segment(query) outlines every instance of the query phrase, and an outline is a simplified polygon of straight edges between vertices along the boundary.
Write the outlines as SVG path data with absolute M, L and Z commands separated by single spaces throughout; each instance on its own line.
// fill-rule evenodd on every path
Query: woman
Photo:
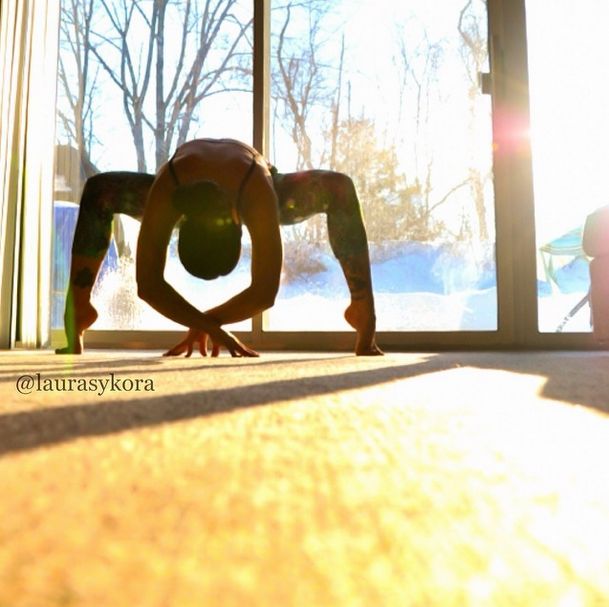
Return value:
M 382 355 L 375 342 L 375 316 L 367 242 L 359 203 L 352 181 L 345 175 L 330 171 L 307 171 L 280 175 L 253 147 L 231 139 L 200 139 L 183 144 L 159 171 L 150 186 L 148 176 L 125 173 L 111 173 L 94 176 L 85 186 L 74 240 L 71 275 L 66 302 L 65 318 L 68 347 L 57 352 L 82 352 L 82 335 L 97 317 L 90 303 L 90 292 L 109 243 L 112 213 L 125 212 L 142 220 L 136 259 L 137 293 L 155 309 L 169 318 L 190 328 L 186 338 L 169 351 L 168 355 L 190 354 L 198 341 L 201 354 L 207 353 L 207 335 L 214 343 L 212 354 L 217 355 L 222 345 L 234 356 L 258 356 L 222 326 L 248 318 L 272 306 L 278 290 L 282 260 L 282 249 L 279 226 L 298 222 L 320 212 L 326 212 L 331 246 L 341 265 L 351 293 L 351 302 L 344 316 L 357 332 L 356 355 Z M 177 223 L 180 229 L 178 252 L 184 267 L 195 276 L 210 279 L 229 273 L 238 262 L 242 225 L 249 230 L 252 246 L 251 285 L 243 291 L 217 307 L 202 313 L 177 293 L 163 278 L 167 250 L 171 234 Z M 145 192 L 147 201 L 142 213 Z

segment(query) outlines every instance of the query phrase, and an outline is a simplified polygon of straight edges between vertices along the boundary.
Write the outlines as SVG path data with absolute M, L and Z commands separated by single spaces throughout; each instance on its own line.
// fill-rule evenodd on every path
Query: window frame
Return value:
M 527 139 L 523 137 L 518 146 L 506 146 L 508 134 L 501 124 L 507 117 L 517 115 L 524 131 L 528 132 L 530 114 L 529 107 L 525 0 L 487 0 L 490 65 L 490 83 L 492 102 L 494 145 L 493 169 L 495 202 L 498 326 L 496 331 L 378 332 L 377 341 L 385 350 L 508 349 L 601 349 L 590 333 L 541 333 L 538 328 L 535 224 L 531 148 Z M 265 155 L 269 150 L 270 64 L 270 0 L 254 0 L 253 41 L 253 145 Z M 234 333 L 253 347 L 263 350 L 306 350 L 347 351 L 353 348 L 355 337 L 354 331 L 263 331 L 263 314 L 252 318 L 252 331 Z M 113 348 L 162 349 L 174 345 L 183 335 L 178 331 L 111 331 L 89 330 L 86 336 L 86 348 Z M 53 345 L 63 344 L 63 331 L 53 330 Z

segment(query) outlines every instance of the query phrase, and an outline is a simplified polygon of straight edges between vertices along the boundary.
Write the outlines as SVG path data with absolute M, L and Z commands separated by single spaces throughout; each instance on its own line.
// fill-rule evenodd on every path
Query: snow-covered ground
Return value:
M 392 242 L 370 247 L 378 331 L 493 331 L 497 329 L 497 294 L 493 247 L 482 248 L 464 244 Z M 350 330 L 342 315 L 349 302 L 348 291 L 339 265 L 326 244 L 318 245 L 286 242 L 284 268 L 280 291 L 275 305 L 269 312 L 264 328 L 279 331 Z M 113 248 L 105 262 L 93 296 L 93 303 L 100 313 L 95 329 L 183 329 L 159 314 L 137 297 L 133 259 L 119 257 Z M 539 281 L 540 331 L 554 332 L 567 314 L 586 294 L 589 282 L 586 261 L 569 260 L 557 271 L 555 282 Z M 249 243 L 244 239 L 242 258 L 236 270 L 227 277 L 208 283 L 190 276 L 173 253 L 169 255 L 165 276 L 178 291 L 200 309 L 212 307 L 246 287 L 249 282 Z M 62 328 L 63 296 L 67 279 L 68 247 L 56 244 L 56 272 L 53 301 L 53 327 Z M 589 308 L 586 304 L 564 327 L 564 331 L 590 331 Z M 135 250 L 138 223 L 127 221 L 127 232 Z M 233 325 L 233 329 L 248 330 L 250 322 Z

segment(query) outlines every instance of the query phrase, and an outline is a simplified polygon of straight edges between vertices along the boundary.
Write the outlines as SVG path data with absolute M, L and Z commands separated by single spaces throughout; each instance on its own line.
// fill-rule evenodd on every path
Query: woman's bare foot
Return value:
M 373 338 L 372 342 L 368 341 L 360 341 L 358 335 L 358 339 L 356 343 L 355 354 L 358 356 L 381 356 L 385 354 L 377 345 Z
M 67 339 L 67 346 L 63 348 L 59 348 L 55 350 L 55 354 L 81 354 L 84 349 L 84 332 L 96 321 L 98 314 L 96 310 L 89 302 L 82 304 L 76 309 L 70 298 L 66 306 L 66 311 L 64 317 L 65 330 Z
M 381 349 L 375 344 L 375 318 L 373 305 L 366 301 L 354 301 L 349 305 L 345 311 L 344 316 L 346 320 L 357 332 L 357 336 L 355 350 L 355 354 L 359 356 L 373 356 L 384 355 Z
M 57 348 L 55 351 L 56 354 L 81 354 L 84 348 L 83 343 L 83 337 L 82 333 L 75 337 L 66 347 L 62 348 Z

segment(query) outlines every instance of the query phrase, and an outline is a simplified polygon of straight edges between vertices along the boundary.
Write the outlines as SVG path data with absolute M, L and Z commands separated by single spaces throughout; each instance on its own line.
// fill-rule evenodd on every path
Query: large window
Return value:
M 356 185 L 367 227 L 380 342 L 389 345 L 591 345 L 588 306 L 588 261 L 581 250 L 581 228 L 588 213 L 607 202 L 603 192 L 604 143 L 609 137 L 604 108 L 609 104 L 603 30 L 609 19 L 604 0 L 557 0 L 550 5 L 540 0 L 409 0 L 180 0 L 62 0 L 57 125 L 52 326 L 61 332 L 71 244 L 83 181 L 97 172 L 115 170 L 154 173 L 182 141 L 197 137 L 233 137 L 255 145 L 283 172 L 322 168 L 348 173 Z M 342 316 L 350 297 L 341 269 L 330 248 L 324 215 L 282 229 L 285 257 L 279 295 L 271 311 L 237 326 L 258 347 L 347 347 L 354 335 Z M 134 255 L 139 223 L 125 216 L 115 217 L 111 247 L 92 297 L 100 315 L 92 329 L 153 331 L 182 329 L 137 299 L 134 274 Z M 165 278 L 201 310 L 222 301 L 249 284 L 249 246 L 246 239 L 240 264 L 230 276 L 210 284 L 193 279 L 180 267 L 172 241 Z
M 321 168 L 345 172 L 353 178 L 363 207 L 369 240 L 379 330 L 396 331 L 497 330 L 497 301 L 495 260 L 494 200 L 492 184 L 492 127 L 490 98 L 480 91 L 479 74 L 488 70 L 486 2 L 457 0 L 397 2 L 389 0 L 348 0 L 291 2 L 273 0 L 271 15 L 272 114 L 271 127 L 271 158 L 282 172 Z M 284 230 L 285 269 L 278 303 L 269 312 L 265 328 L 272 330 L 327 330 L 348 329 L 341 315 L 349 300 L 347 287 L 329 247 L 324 217 L 315 217 L 306 222 Z
M 155 172 L 181 142 L 199 137 L 231 137 L 251 143 L 252 135 L 252 3 L 247 0 L 190 0 L 182 2 L 129 0 L 63 0 L 60 37 L 57 168 L 57 186 L 55 196 L 55 246 L 52 327 L 62 328 L 64 300 L 69 270 L 70 248 L 78 210 L 78 201 L 85 177 L 103 171 Z M 91 299 L 100 316 L 91 329 L 178 329 L 182 328 L 160 315 L 136 296 L 134 261 L 139 223 L 126 215 L 114 216 L 113 239 Z M 171 244 L 164 277 L 182 294 L 200 308 L 211 307 L 244 288 L 249 280 L 249 245 L 244 241 L 244 253 L 237 269 L 224 280 L 204 285 L 186 272 L 177 258 L 175 238 Z M 248 329 L 249 321 L 237 326 Z
M 496 330 L 497 324 L 490 100 L 480 92 L 478 74 L 488 69 L 486 6 L 482 0 L 445 0 L 430 7 L 427 2 L 396 3 L 343 0 L 294 2 L 277 0 L 271 3 L 271 108 L 269 157 L 283 172 L 322 167 L 348 173 L 354 179 L 363 208 L 369 237 L 379 330 L 398 331 Z M 239 1 L 145 2 L 121 0 L 94 2 L 63 0 L 61 40 L 58 167 L 60 186 L 56 196 L 55 224 L 56 244 L 53 326 L 61 327 L 70 245 L 83 178 L 99 170 L 155 171 L 179 142 L 198 136 L 230 136 L 251 142 L 252 104 L 251 2 Z M 347 330 L 341 313 L 348 303 L 348 292 L 339 267 L 329 248 L 324 216 L 284 230 L 285 260 L 279 301 L 267 318 L 265 330 Z M 101 314 L 93 329 L 154 329 L 179 328 L 136 298 L 133 257 L 139 224 L 127 216 L 116 216 L 113 242 L 94 291 L 93 303 Z M 205 307 L 244 287 L 249 279 L 248 244 L 238 269 L 219 286 L 204 288 L 183 270 L 172 247 L 166 272 L 167 279 L 198 306 Z
M 554 0 L 551 12 L 543 0 L 526 0 L 531 109 L 531 135 L 533 158 L 537 247 L 538 251 L 538 325 L 542 332 L 590 332 L 590 309 L 586 299 L 590 283 L 588 261 L 582 247 L 582 231 L 587 214 L 608 203 L 606 180 L 607 168 L 607 142 L 609 138 L 609 64 L 606 31 L 609 24 L 609 5 L 601 0 Z

